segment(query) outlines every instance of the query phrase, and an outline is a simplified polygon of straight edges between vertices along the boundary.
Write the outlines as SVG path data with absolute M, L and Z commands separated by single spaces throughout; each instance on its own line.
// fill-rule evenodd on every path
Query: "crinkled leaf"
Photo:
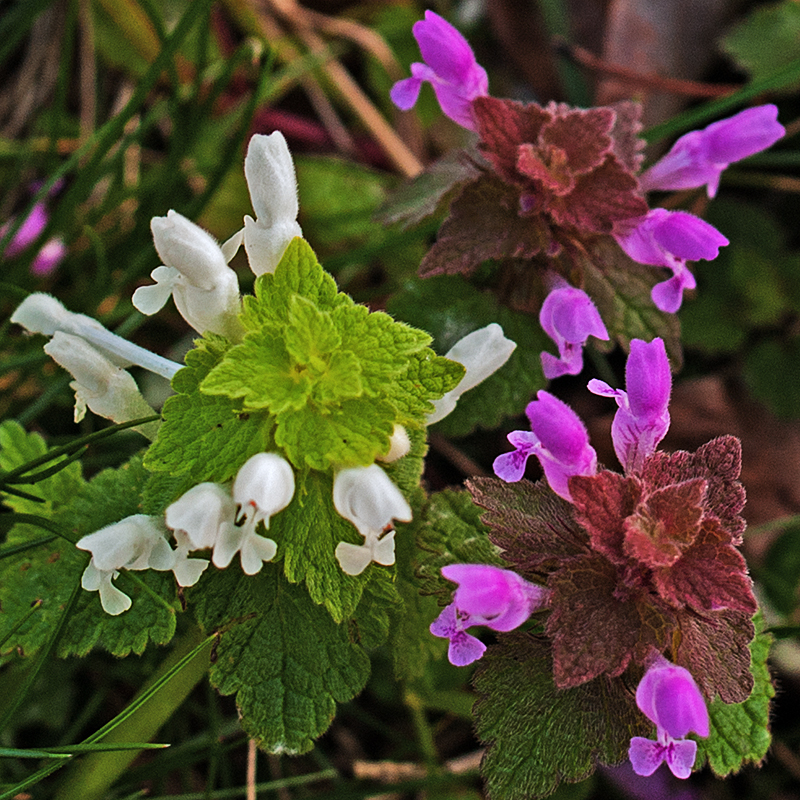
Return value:
M 576 782 L 589 776 L 599 764 L 617 764 L 625 760 L 631 736 L 649 734 L 649 722 L 637 709 L 632 694 L 621 679 L 600 678 L 572 689 L 558 689 L 554 683 L 548 643 L 528 633 L 515 632 L 498 636 L 498 645 L 490 647 L 480 662 L 474 681 L 480 697 L 475 709 L 478 737 L 489 745 L 481 766 L 491 800 L 523 800 L 548 796 L 562 782 Z
M 363 688 L 369 675 L 369 659 L 361 647 L 350 640 L 347 625 L 337 625 L 326 610 L 313 602 L 304 588 L 288 583 L 277 566 L 269 564 L 256 576 L 246 576 L 236 569 L 214 571 L 202 585 L 202 591 L 193 591 L 198 620 L 205 631 L 222 630 L 210 674 L 211 683 L 224 695 L 235 694 L 244 729 L 262 748 L 275 753 L 299 753 L 308 751 L 333 720 L 337 703 L 349 700 Z
M 308 244 L 299 238 L 291 244 L 274 274 L 263 275 L 256 281 L 256 297 L 247 299 L 242 317 L 249 332 L 242 343 L 230 349 L 202 381 L 202 393 L 241 400 L 245 410 L 267 409 L 275 418 L 274 440 L 298 469 L 307 466 L 320 470 L 370 464 L 388 450 L 393 424 L 424 424 L 424 414 L 431 410 L 430 402 L 455 386 L 464 370 L 429 351 L 430 335 L 394 320 L 383 312 L 372 313 L 343 294 L 337 294 L 332 280 L 323 272 Z
M 679 614 L 680 636 L 675 661 L 691 672 L 706 698 L 710 701 L 717 693 L 724 703 L 741 703 L 749 696 L 753 688 L 754 678 L 750 671 L 750 651 L 748 647 L 754 636 L 754 625 L 749 615 L 734 611 L 724 610 L 703 616 L 689 613 Z
M 642 663 L 652 648 L 663 652 L 675 627 L 674 617 L 668 608 L 645 595 L 632 594 L 626 597 L 619 592 L 617 570 L 610 562 L 599 556 L 588 555 L 572 558 L 549 577 L 548 585 L 552 592 L 546 630 L 553 642 L 553 668 L 556 685 L 563 688 L 573 687 L 604 674 L 614 677 L 621 675 L 633 660 Z
M 717 698 L 709 705 L 710 735 L 706 739 L 698 738 L 698 753 L 695 763 L 695 769 L 700 769 L 707 760 L 716 775 L 723 777 L 739 770 L 746 763 L 760 764 L 765 757 L 770 745 L 769 715 L 770 703 L 776 692 L 771 680 L 767 660 L 772 642 L 772 636 L 763 632 L 763 621 L 758 614 L 755 620 L 757 633 L 750 645 L 751 661 L 750 668 L 754 681 L 752 693 L 743 703 L 729 704 Z
M 202 339 L 186 356 L 187 365 L 176 374 L 173 384 L 177 394 L 166 401 L 163 411 L 164 421 L 155 440 L 145 456 L 145 467 L 154 472 L 164 472 L 173 476 L 187 474 L 196 483 L 207 481 L 225 482 L 233 477 L 238 469 L 251 455 L 268 449 L 271 421 L 266 413 L 257 411 L 243 412 L 239 402 L 224 396 L 211 396 L 200 392 L 199 385 L 225 352 L 219 341 Z
M 149 641 L 164 644 L 174 636 L 176 616 L 175 583 L 171 572 L 162 573 L 150 570 L 134 574 L 164 601 L 158 601 L 124 570 L 115 581 L 116 585 L 133 599 L 132 608 L 115 618 L 103 612 L 97 593 L 81 591 L 78 600 L 59 641 L 59 655 L 85 655 L 93 646 L 100 646 L 119 656 L 143 652 Z M 18 647 L 27 655 L 34 653 L 48 640 L 59 621 L 63 606 L 80 580 L 90 555 L 61 538 L 46 545 L 0 561 L 0 583 L 3 587 L 3 612 L 0 616 L 0 639 L 4 638 L 3 628 L 10 628 L 28 611 L 35 600 L 42 599 L 42 606 L 4 647 L 8 649 Z M 122 468 L 103 471 L 73 495 L 70 502 L 59 507 L 52 521 L 74 540 L 139 511 L 140 494 L 148 475 L 137 457 Z M 26 526 L 16 526 L 9 534 L 8 542 L 17 544 L 42 535 L 42 530 Z
M 532 483 L 524 479 L 515 483 L 508 483 L 496 478 L 472 478 L 466 484 L 476 504 L 486 510 L 481 519 L 489 528 L 489 539 L 501 550 L 503 559 L 526 579 L 539 582 L 565 559 L 570 559 L 587 551 L 588 539 L 586 531 L 575 522 L 571 505 L 553 492 L 545 482 Z
M 483 174 L 478 180 L 466 185 L 451 204 L 449 215 L 440 228 L 436 241 L 421 263 L 419 273 L 423 277 L 445 274 L 469 274 L 488 259 L 523 258 L 527 259 L 551 247 L 554 240 L 548 222 L 542 218 L 519 215 L 519 193 L 490 174 Z
M 405 229 L 410 228 L 436 213 L 457 188 L 477 178 L 480 174 L 476 162 L 484 161 L 476 151 L 456 150 L 449 152 L 426 168 L 423 172 L 392 193 L 384 205 L 375 216 L 377 222 L 390 225 L 398 223 Z
M 517 348 L 503 367 L 480 384 L 462 395 L 454 411 L 436 425 L 436 430 L 447 436 L 464 436 L 479 426 L 488 429 L 497 427 L 503 419 L 520 413 L 535 393 L 546 386 L 540 355 L 550 341 L 538 325 L 531 324 L 531 316 L 513 311 L 502 305 L 490 294 L 478 290 L 461 278 L 440 276 L 423 280 L 415 279 L 406 283 L 402 291 L 391 300 L 389 307 L 393 314 L 433 334 L 436 349 L 443 354 L 462 337 L 493 322 L 500 324 L 506 336 L 517 344 Z M 447 303 L 440 302 L 446 296 Z

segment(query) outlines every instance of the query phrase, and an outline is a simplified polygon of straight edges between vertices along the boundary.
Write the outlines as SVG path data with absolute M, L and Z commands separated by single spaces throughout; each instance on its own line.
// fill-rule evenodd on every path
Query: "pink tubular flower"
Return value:
M 706 185 L 708 197 L 714 197 L 717 191 L 721 174 L 730 164 L 766 149 L 785 135 L 785 129 L 777 120 L 778 108 L 770 104 L 747 109 L 731 117 L 714 123 L 702 130 L 691 132 L 679 138 L 667 154 L 641 175 L 640 180 L 643 190 L 669 190 L 694 188 Z
M 505 481 L 514 482 L 522 478 L 529 455 L 536 455 L 539 459 L 549 484 L 554 492 L 571 502 L 568 484 L 573 475 L 595 475 L 597 461 L 595 451 L 589 443 L 587 430 L 577 414 L 563 402 L 544 390 L 538 392 L 537 399 L 529 404 L 526 411 L 531 424 L 531 432 L 515 431 L 508 435 L 508 440 L 516 449 L 495 459 L 493 466 L 496 475 Z
M 671 389 L 671 374 L 663 340 L 657 337 L 650 343 L 637 339 L 632 340 L 626 367 L 626 390 L 614 389 L 601 380 L 593 379 L 588 384 L 589 391 L 595 394 L 615 398 L 619 407 L 612 425 L 612 437 L 616 454 L 627 473 L 636 472 L 641 469 L 646 458 L 653 454 L 669 428 L 670 418 L 668 407 Z
M 639 775 L 650 776 L 664 760 L 677 778 L 688 778 L 696 757 L 697 743 L 684 737 L 692 730 L 701 737 L 709 736 L 709 717 L 705 702 L 691 674 L 684 668 L 673 664 L 659 654 L 641 680 L 636 692 L 636 701 L 641 711 L 657 726 L 657 741 L 640 737 L 632 737 L 629 751 L 629 757 L 634 770 Z
M 539 318 L 542 328 L 558 347 L 559 354 L 558 358 L 547 352 L 542 352 L 541 357 L 544 374 L 549 381 L 564 375 L 575 375 L 580 373 L 583 367 L 582 349 L 590 335 L 599 339 L 608 340 L 608 332 L 593 302 L 583 290 L 570 286 L 564 280 L 559 280 L 555 288 L 549 293 L 542 306 Z
M 497 631 L 506 632 L 518 627 L 527 620 L 531 613 L 547 603 L 547 590 L 525 580 L 514 572 L 489 565 L 469 564 L 456 564 L 442 568 L 443 576 L 459 585 L 454 594 L 453 603 L 447 606 L 430 626 L 430 632 L 436 636 L 450 639 L 448 655 L 450 662 L 457 666 L 465 666 L 479 659 L 487 648 L 475 637 L 465 632 L 468 627 L 482 625 Z
M 614 234 L 616 241 L 628 256 L 639 263 L 667 267 L 673 271 L 673 278 L 656 285 L 652 291 L 652 299 L 660 310 L 670 313 L 676 312 L 681 306 L 683 289 L 693 289 L 696 285 L 694 277 L 686 266 L 686 261 L 713 260 L 718 256 L 720 246 L 729 244 L 727 238 L 705 221 L 687 212 L 655 208 L 643 217 L 627 221 L 618 227 Z
M 411 66 L 412 77 L 397 82 L 391 89 L 390 96 L 395 105 L 404 111 L 412 108 L 416 103 L 422 83 L 427 80 L 431 83 L 443 113 L 464 128 L 475 131 L 476 127 L 471 110 L 471 104 L 474 98 L 488 95 L 488 78 L 485 70 L 476 62 L 474 54 L 468 43 L 459 31 L 433 11 L 425 11 L 425 19 L 414 24 L 413 31 L 425 63 L 414 62 Z

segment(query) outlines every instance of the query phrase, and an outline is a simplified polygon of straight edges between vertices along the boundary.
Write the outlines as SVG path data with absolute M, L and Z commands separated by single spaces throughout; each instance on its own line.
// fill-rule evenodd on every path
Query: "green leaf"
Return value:
M 324 609 L 314 604 L 304 589 L 290 584 L 274 566 L 268 565 L 256 576 L 245 576 L 235 570 L 215 571 L 204 583 L 202 593 L 193 590 L 199 621 L 206 631 L 223 628 L 210 674 L 212 684 L 224 695 L 235 694 L 245 731 L 266 750 L 277 753 L 301 753 L 311 749 L 314 740 L 326 730 L 335 715 L 336 703 L 349 700 L 364 687 L 370 670 L 368 657 L 361 647 L 350 640 L 347 625 L 337 625 Z
M 173 380 L 173 386 L 178 394 L 166 400 L 163 412 L 164 421 L 155 440 L 145 455 L 145 467 L 154 472 L 165 472 L 172 476 L 185 475 L 191 478 L 192 485 L 205 481 L 223 482 L 231 479 L 242 464 L 252 455 L 269 449 L 270 417 L 264 412 L 253 411 L 243 412 L 239 403 L 224 396 L 210 396 L 199 392 L 199 384 L 223 356 L 225 345 L 220 337 L 198 340 L 196 348 L 188 353 L 186 358 L 187 366 L 179 371 Z
M 100 646 L 119 656 L 143 652 L 149 641 L 161 644 L 168 642 L 174 634 L 177 605 L 173 575 L 150 570 L 137 573 L 122 571 L 115 584 L 133 599 L 130 611 L 114 617 L 103 612 L 97 592 L 81 592 L 74 611 L 67 622 L 59 643 L 59 656 L 84 655 L 94 646 Z M 27 655 L 33 654 L 43 645 L 58 622 L 62 610 L 89 561 L 89 554 L 60 539 L 0 562 L 0 583 L 3 587 L 3 612 L 0 616 L 0 641 L 5 638 L 4 630 L 13 628 L 16 621 L 26 614 L 34 602 L 42 600 L 41 608 L 6 641 L 5 651 L 18 647 Z M 103 471 L 76 493 L 69 503 L 62 505 L 54 515 L 53 522 L 60 527 L 74 540 L 140 511 L 139 500 L 148 475 L 137 458 L 120 468 Z M 32 534 L 39 537 L 42 533 L 33 527 L 20 525 L 13 528 L 8 537 L 9 544 L 23 543 Z
M 9 494 L 0 493 L 3 503 L 16 512 L 50 516 L 55 509 L 69 501 L 84 483 L 79 462 L 73 462 L 51 476 L 25 487 L 25 491 L 33 496 L 42 498 L 43 503 Z M 48 449 L 44 439 L 37 434 L 27 433 L 21 425 L 13 420 L 8 420 L 0 424 L 0 470 L 7 472 L 16 469 L 45 455 Z M 55 464 L 66 459 L 60 458 Z M 38 536 L 43 532 L 39 529 Z
M 782 417 L 795 418 L 800 417 L 800 339 L 795 338 L 788 341 L 769 339 L 758 342 L 747 354 L 744 367 L 744 377 L 754 396 L 766 403 L 775 414 Z
M 698 751 L 694 769 L 700 769 L 707 760 L 715 775 L 723 777 L 738 771 L 747 763 L 760 764 L 767 754 L 771 741 L 769 726 L 770 701 L 776 693 L 771 680 L 767 660 L 773 639 L 771 635 L 763 632 L 763 618 L 758 613 L 754 619 L 757 635 L 750 644 L 751 658 L 751 669 L 754 679 L 753 692 L 747 700 L 738 704 L 726 704 L 718 698 L 709 705 L 710 734 L 707 739 L 698 738 Z
M 737 25 L 719 41 L 721 46 L 744 71 L 748 72 L 753 80 L 762 79 L 800 59 L 800 7 L 792 0 L 783 0 L 783 2 L 757 8 L 747 18 Z M 791 90 L 795 87 L 789 86 L 785 90 Z
M 337 513 L 332 502 L 332 476 L 322 473 L 307 471 L 297 475 L 295 494 L 289 506 L 271 520 L 269 536 L 278 543 L 278 557 L 283 559 L 283 568 L 287 579 L 293 583 L 305 582 L 309 595 L 314 602 L 325 606 L 335 621 L 340 622 L 352 616 L 373 570 L 383 571 L 387 568 L 371 565 L 359 575 L 354 576 L 344 573 L 335 557 L 335 550 L 340 540 L 362 545 L 363 540 L 353 525 Z
M 588 777 L 599 764 L 616 765 L 626 758 L 631 736 L 648 734 L 650 723 L 636 707 L 632 693 L 622 680 L 602 677 L 568 690 L 558 690 L 553 683 L 552 664 L 548 643 L 530 633 L 516 632 L 498 636 L 499 644 L 489 647 L 479 664 L 474 681 L 480 697 L 475 707 L 477 734 L 489 746 L 481 766 L 491 800 L 527 800 L 552 794 L 562 780 L 571 784 Z
M 389 437 L 395 424 L 423 426 L 432 401 L 457 384 L 464 369 L 434 355 L 427 347 L 431 338 L 424 332 L 394 321 L 389 315 L 355 304 L 347 295 L 337 293 L 333 280 L 323 272 L 308 244 L 300 238 L 291 243 L 274 274 L 263 275 L 256 281 L 256 297 L 246 300 L 242 320 L 248 332 L 243 342 L 226 352 L 201 383 L 202 393 L 241 401 L 244 411 L 268 410 L 275 418 L 275 442 L 298 469 L 309 467 L 319 470 L 369 464 L 389 449 Z
M 478 290 L 459 276 L 442 276 L 422 280 L 414 279 L 407 282 L 402 291 L 390 301 L 389 310 L 400 318 L 433 334 L 437 351 L 444 354 L 462 337 L 494 321 L 500 324 L 506 336 L 517 344 L 517 348 L 505 365 L 486 380 L 463 395 L 452 413 L 436 424 L 436 430 L 447 436 L 464 436 L 478 427 L 490 429 L 498 426 L 505 418 L 520 414 L 535 392 L 548 385 L 542 373 L 540 352 L 553 345 L 537 324 L 532 324 L 531 317 L 500 305 L 492 295 Z

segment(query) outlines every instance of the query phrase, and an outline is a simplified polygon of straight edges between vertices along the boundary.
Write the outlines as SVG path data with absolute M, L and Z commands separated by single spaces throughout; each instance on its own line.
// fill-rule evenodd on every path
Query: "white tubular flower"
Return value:
M 357 546 L 342 542 L 337 546 L 336 556 L 343 570 L 349 574 L 359 574 L 372 561 L 388 566 L 394 563 L 394 545 L 393 532 L 389 531 L 383 538 L 379 538 L 386 527 L 391 525 L 393 520 L 410 521 L 412 517 L 411 508 L 398 488 L 378 465 L 373 464 L 367 467 L 359 467 L 342 470 L 335 477 L 333 487 L 333 503 L 338 513 L 353 524 L 365 539 L 364 545 Z
M 516 348 L 516 343 L 506 338 L 500 325 L 496 323 L 491 323 L 485 327 L 472 332 L 460 340 L 446 353 L 445 357 L 462 364 L 466 369 L 465 375 L 456 387 L 434 403 L 435 411 L 428 415 L 427 424 L 432 424 L 439 421 L 453 411 L 462 394 L 478 385 L 505 364 Z
M 177 547 L 174 552 L 175 562 L 172 570 L 178 584 L 183 587 L 193 586 L 198 580 L 209 564 L 209 560 L 198 558 L 190 558 L 188 553 L 195 548 L 188 535 L 182 529 L 174 532 Z
M 205 482 L 191 488 L 165 510 L 165 519 L 167 527 L 174 531 L 177 539 L 178 532 L 185 534 L 193 550 L 213 548 L 217 542 L 221 528 L 227 524 L 232 525 L 235 519 L 236 505 L 229 492 L 221 485 L 210 482 Z
M 151 315 L 161 309 L 171 295 L 179 312 L 190 325 L 201 334 L 208 331 L 236 340 L 241 338 L 243 331 L 238 319 L 240 308 L 240 297 L 237 275 L 227 264 L 226 254 L 211 235 L 179 213 L 171 209 L 165 217 L 154 217 L 150 222 L 156 249 L 164 264 L 150 273 L 156 284 L 140 287 L 134 292 L 132 300 L 135 307 L 144 314 Z M 236 247 L 228 247 L 228 256 L 232 257 Z
M 44 350 L 54 361 L 72 374 L 75 379 L 70 385 L 75 392 L 75 422 L 79 422 L 85 415 L 87 407 L 96 414 L 118 423 L 149 416 L 155 413 L 142 396 L 133 378 L 129 373 L 113 364 L 95 348 L 80 337 L 56 331 Z M 154 439 L 159 424 L 152 422 L 134 428 L 150 439 Z
M 77 548 L 91 552 L 92 558 L 82 577 L 82 587 L 88 591 L 99 591 L 102 606 L 105 612 L 115 616 L 129 609 L 133 601 L 111 583 L 117 577 L 120 569 L 136 570 L 153 569 L 164 571 L 174 569 L 175 555 L 163 535 L 155 517 L 137 514 L 105 527 L 98 531 L 83 537 L 76 544 Z
M 68 311 L 56 298 L 44 293 L 35 293 L 28 296 L 17 308 L 12 315 L 11 322 L 18 324 L 31 333 L 37 333 L 52 336 L 59 331 L 77 336 L 89 343 L 104 355 L 112 364 L 124 368 L 135 364 L 170 380 L 183 365 L 168 360 L 134 344 L 109 331 L 94 319 L 85 315 Z
M 338 544 L 335 551 L 335 555 L 343 571 L 350 575 L 358 575 L 373 561 L 381 565 L 389 566 L 395 563 L 395 530 L 390 530 L 380 538 L 374 534 L 367 536 L 363 545 L 356 545 L 343 541 Z
M 244 166 L 245 175 L 252 203 L 257 219 L 245 216 L 244 243 L 251 269 L 257 276 L 269 272 L 274 272 L 287 246 L 294 237 L 302 237 L 302 231 L 297 221 L 298 211 L 297 185 L 293 161 L 284 137 L 277 131 L 269 135 L 254 135 L 250 140 Z
M 242 570 L 250 576 L 259 572 L 264 562 L 274 558 L 277 546 L 274 540 L 256 534 L 257 523 L 262 523 L 268 529 L 270 517 L 282 510 L 291 502 L 295 488 L 294 473 L 286 460 L 274 453 L 260 453 L 250 458 L 240 469 L 233 484 L 233 501 L 239 509 L 239 516 L 234 525 L 222 525 L 211 558 L 218 569 L 227 567 L 235 554 L 239 551 Z

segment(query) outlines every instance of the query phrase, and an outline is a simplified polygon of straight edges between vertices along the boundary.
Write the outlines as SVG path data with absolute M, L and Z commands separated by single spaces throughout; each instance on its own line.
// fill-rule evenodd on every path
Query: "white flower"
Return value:
M 151 315 L 161 309 L 171 295 L 180 313 L 189 324 L 201 334 L 208 331 L 236 340 L 241 338 L 243 331 L 238 319 L 240 300 L 237 274 L 228 266 L 226 256 L 232 257 L 235 247 L 227 255 L 209 233 L 174 210 L 170 210 L 166 217 L 155 217 L 150 221 L 156 250 L 164 263 L 150 274 L 157 284 L 140 287 L 135 291 L 132 300 L 135 307 L 144 314 Z
M 11 322 L 20 325 L 30 332 L 52 336 L 57 332 L 68 333 L 79 337 L 92 345 L 113 364 L 123 368 L 133 365 L 137 365 L 164 377 L 170 380 L 181 367 L 181 365 L 150 352 L 112 333 L 91 317 L 68 311 L 56 298 L 44 293 L 35 293 L 28 296 L 17 308 L 12 315 Z
M 44 350 L 57 363 L 72 374 L 75 379 L 70 385 L 75 392 L 76 400 L 74 418 L 77 423 L 84 417 L 88 406 L 94 413 L 118 423 L 152 415 L 154 411 L 143 398 L 133 378 L 129 373 L 113 364 L 93 346 L 78 336 L 56 331 Z M 149 439 L 153 439 L 158 429 L 157 423 L 153 422 L 135 428 Z
M 252 203 L 257 219 L 253 220 L 249 215 L 244 217 L 244 243 L 251 269 L 257 276 L 269 272 L 274 272 L 286 248 L 293 238 L 302 236 L 302 230 L 297 222 L 298 210 L 297 185 L 293 161 L 284 137 L 277 131 L 269 135 L 254 135 L 250 140 L 244 166 L 245 175 Z
M 444 357 L 462 364 L 466 369 L 465 375 L 456 387 L 434 403 L 435 411 L 428 415 L 427 424 L 432 424 L 439 421 L 453 411 L 461 395 L 476 386 L 504 365 L 516 348 L 516 343 L 506 338 L 500 325 L 492 323 L 485 327 L 472 332 L 458 341 L 447 353 Z
M 182 529 L 173 533 L 177 546 L 174 552 L 175 562 L 172 570 L 178 584 L 183 587 L 193 586 L 208 566 L 210 562 L 205 559 L 189 557 L 189 552 L 195 548 L 188 535 Z
M 213 548 L 218 540 L 221 528 L 225 525 L 233 525 L 236 513 L 236 504 L 228 491 L 218 483 L 205 482 L 195 486 L 186 492 L 166 509 L 165 518 L 167 527 L 175 531 L 176 541 L 179 533 L 185 534 L 191 550 Z
M 286 460 L 274 453 L 260 453 L 251 457 L 240 469 L 233 484 L 233 500 L 238 510 L 238 517 L 234 525 L 222 525 L 212 556 L 213 563 L 220 568 L 227 567 L 235 554 L 239 552 L 242 569 L 248 576 L 259 572 L 264 562 L 274 558 L 277 546 L 274 540 L 256 534 L 257 523 L 262 523 L 268 529 L 270 517 L 282 510 L 289 504 L 294 494 L 295 484 L 292 468 Z
M 175 554 L 164 537 L 155 517 L 137 514 L 105 527 L 98 531 L 83 537 L 76 543 L 76 547 L 91 552 L 92 558 L 82 577 L 82 587 L 88 591 L 99 591 L 102 607 L 108 614 L 116 616 L 130 608 L 132 600 L 112 584 L 121 569 L 135 570 L 154 569 L 161 571 L 172 570 L 175 563 Z
M 387 526 L 391 525 L 392 520 L 410 521 L 412 517 L 411 508 L 398 488 L 378 465 L 373 464 L 367 467 L 359 467 L 342 470 L 335 477 L 333 487 L 333 503 L 338 513 L 353 524 L 365 539 L 364 545 L 357 546 L 342 542 L 337 546 L 336 556 L 343 570 L 349 574 L 359 574 L 372 561 L 388 566 L 394 563 L 394 540 L 392 531 L 379 538 Z
M 395 530 L 389 530 L 380 538 L 375 534 L 371 534 L 366 537 L 364 545 L 356 545 L 343 541 L 338 544 L 335 551 L 335 555 L 343 571 L 350 575 L 358 575 L 373 561 L 382 565 L 389 566 L 395 563 Z

